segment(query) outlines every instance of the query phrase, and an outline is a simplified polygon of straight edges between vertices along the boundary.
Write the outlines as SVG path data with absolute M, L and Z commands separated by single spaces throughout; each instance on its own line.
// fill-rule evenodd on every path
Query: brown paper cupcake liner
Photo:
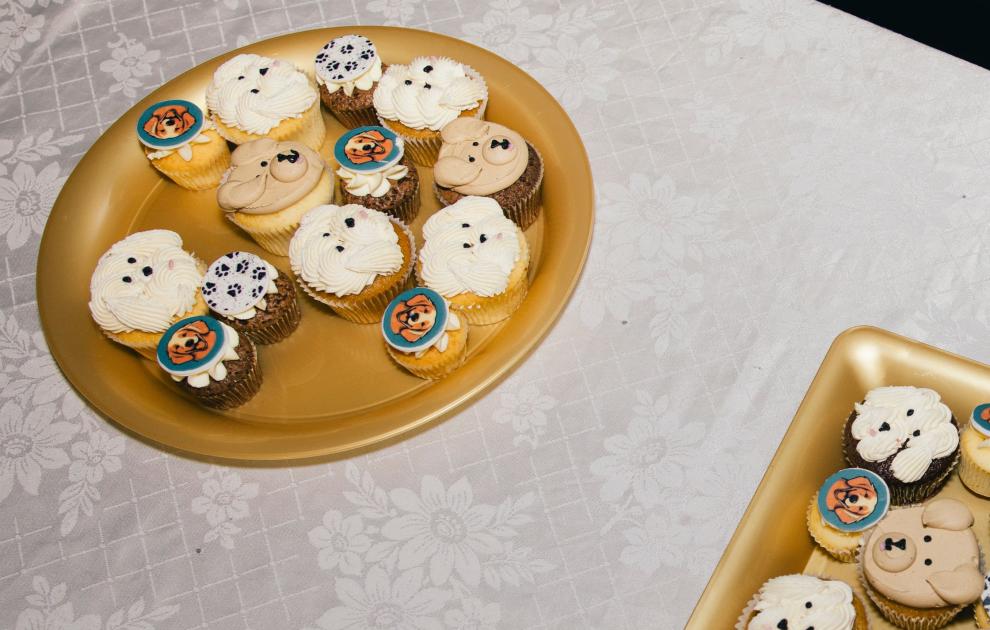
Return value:
M 973 604 L 975 624 L 977 628 L 986 629 L 990 629 L 990 614 L 988 614 L 986 609 L 981 600 L 979 600 Z
M 347 129 L 352 129 L 364 126 L 374 126 L 379 124 L 378 118 L 373 107 L 374 106 L 358 110 L 345 110 L 333 109 L 327 106 L 327 110 Z
M 375 208 L 390 216 L 399 220 L 407 225 L 411 225 L 418 215 L 421 207 L 420 192 L 420 180 L 417 178 L 414 192 L 408 196 L 405 200 L 391 208 Z M 344 197 L 344 182 L 339 179 L 339 186 L 338 197 L 340 201 L 340 205 L 345 205 L 350 202 Z M 358 205 L 364 205 L 358 201 Z M 355 196 L 351 195 L 352 200 Z
M 308 285 L 300 275 L 296 276 L 298 283 L 307 294 L 314 299 L 330 307 L 335 313 L 351 322 L 361 324 L 372 324 L 379 323 L 388 304 L 400 293 L 410 286 L 416 253 L 415 238 L 408 226 L 391 217 L 392 223 L 399 226 L 403 231 L 409 240 L 410 248 L 410 259 L 404 262 L 405 269 L 398 275 L 392 286 L 374 296 L 358 301 L 351 299 L 346 301 L 337 299 L 331 294 L 314 289 Z
M 806 520 L 809 533 L 814 541 L 831 556 L 840 562 L 847 563 L 855 562 L 859 543 L 858 539 L 851 539 L 852 547 L 847 549 L 828 544 L 828 542 L 816 535 L 816 528 L 813 523 L 813 519 L 820 519 L 822 518 L 817 506 L 818 494 L 816 492 L 809 505 L 806 515 Z
M 270 253 L 280 256 L 288 256 L 290 243 L 293 235 L 300 225 L 297 221 L 290 224 L 262 230 L 247 226 L 238 220 L 238 213 L 226 213 L 228 219 L 244 231 L 263 248 Z
M 247 375 L 221 393 L 209 397 L 201 396 L 194 394 L 199 402 L 205 406 L 217 409 L 230 409 L 242 405 L 252 398 L 260 390 L 263 380 L 258 358 L 257 349 L 251 340 L 242 335 L 240 344 L 252 344 L 254 360 Z
M 154 167 L 178 185 L 187 189 L 197 191 L 213 189 L 219 186 L 222 176 L 230 168 L 230 153 L 227 149 L 219 153 L 214 159 L 202 165 L 197 164 L 185 170 L 175 170 L 169 169 L 159 160 L 150 160 Z
M 287 338 L 298 326 L 301 320 L 301 312 L 295 294 L 292 299 L 280 308 L 276 318 L 270 320 L 264 328 L 248 330 L 238 327 L 239 320 L 228 317 L 223 318 L 225 322 L 231 325 L 241 334 L 246 336 L 256 344 L 274 344 Z M 293 291 L 295 286 L 290 285 Z
M 871 627 L 867 616 L 866 607 L 859 595 L 853 589 L 852 599 L 852 603 L 856 613 L 856 617 L 853 630 L 870 630 Z M 737 620 L 734 630 L 747 630 L 748 623 L 753 616 L 758 601 L 759 591 L 750 599 Z M 831 580 L 835 578 L 825 576 L 815 575 L 811 575 L 822 579 Z M 849 585 L 851 589 L 854 587 Z
M 271 138 L 278 141 L 298 141 L 319 152 L 321 148 L 326 135 L 326 130 L 321 111 L 321 102 L 318 97 L 314 104 L 298 117 L 285 119 L 265 134 L 255 134 L 225 124 L 213 114 L 211 118 L 218 133 L 228 141 L 238 145 L 262 138 Z
M 982 468 L 977 464 L 969 459 L 966 455 L 962 455 L 958 467 L 959 476 L 964 485 L 971 491 L 979 495 L 986 497 L 990 497 L 990 473 Z

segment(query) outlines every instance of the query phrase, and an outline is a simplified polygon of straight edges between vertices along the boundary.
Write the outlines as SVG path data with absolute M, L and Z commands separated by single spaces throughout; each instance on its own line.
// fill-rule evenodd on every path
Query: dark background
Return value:
M 932 47 L 986 68 L 990 69 L 990 3 L 985 0 L 931 0 L 927 2 L 875 0 L 818 0 L 827 4 Z

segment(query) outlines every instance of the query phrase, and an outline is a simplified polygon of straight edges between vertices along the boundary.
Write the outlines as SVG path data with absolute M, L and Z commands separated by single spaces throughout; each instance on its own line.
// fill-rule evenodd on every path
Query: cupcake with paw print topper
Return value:
M 538 151 L 518 133 L 502 125 L 473 118 L 457 118 L 441 129 L 442 144 L 434 171 L 436 196 L 442 205 L 449 205 L 467 196 L 486 196 L 495 200 L 506 215 L 524 230 L 538 218 L 541 206 L 541 194 L 544 168 L 542 158 Z
M 864 532 L 877 523 L 887 512 L 890 499 L 888 486 L 878 475 L 865 469 L 849 468 L 839 471 L 828 477 L 812 499 L 807 512 L 807 525 L 810 534 L 817 544 L 840 562 L 853 563 Z
M 890 489 L 891 505 L 902 505 L 921 502 L 935 494 L 945 483 L 959 459 L 959 429 L 951 410 L 942 402 L 938 393 L 930 389 L 910 386 L 891 386 L 876 388 L 868 392 L 862 403 L 856 403 L 854 410 L 847 420 L 843 433 L 845 460 L 852 466 L 869 470 L 882 477 Z
M 478 72 L 466 65 L 445 57 L 417 57 L 407 65 L 392 65 L 385 71 L 374 93 L 373 101 L 380 123 L 403 138 L 406 143 L 406 150 L 417 164 L 432 167 L 436 161 L 441 144 L 440 129 L 458 117 L 483 118 L 488 99 L 487 84 Z
M 268 252 L 282 256 L 288 255 L 289 243 L 303 215 L 313 207 L 330 202 L 333 194 L 333 176 L 318 153 L 301 143 L 292 141 L 280 142 L 265 138 L 241 145 L 232 153 L 232 164 L 217 192 L 217 201 L 230 221 L 245 231 Z
M 439 293 L 449 301 L 453 311 L 471 324 L 482 325 L 496 323 L 509 317 L 523 301 L 528 289 L 529 248 L 521 228 L 505 217 L 497 202 L 487 197 L 466 197 L 438 211 L 425 222 L 423 229 L 424 242 L 417 268 L 417 274 L 423 284 Z
M 210 265 L 203 280 L 202 291 L 205 301 L 219 319 L 256 343 L 269 344 L 278 342 L 290 335 L 297 327 L 301 318 L 294 283 L 271 264 L 258 256 L 248 252 L 236 251 L 225 254 Z
M 277 141 L 295 141 L 303 143 L 315 151 L 320 149 L 326 134 L 317 91 L 305 74 L 289 62 L 251 54 L 239 54 L 221 65 L 216 71 L 206 93 L 206 100 L 210 116 L 221 136 L 238 145 L 262 138 L 270 138 Z
M 115 244 L 99 259 L 91 279 L 89 307 L 94 320 L 107 337 L 138 352 L 149 359 L 154 359 L 157 346 L 165 330 L 178 320 L 188 316 L 207 314 L 207 306 L 199 291 L 205 267 L 196 257 L 182 248 L 183 242 L 177 233 L 167 230 L 149 230 L 132 234 Z
M 415 167 L 404 153 L 404 143 L 396 134 L 380 126 L 366 126 L 351 130 L 340 137 L 335 145 L 334 156 L 339 166 L 336 172 L 339 178 L 342 201 L 346 204 L 356 204 L 385 213 L 409 224 L 417 217 L 420 208 L 419 177 Z
M 315 74 L 322 102 L 331 114 L 347 128 L 377 124 L 373 101 L 374 91 L 387 66 L 383 65 L 373 41 L 359 35 L 346 35 L 331 40 L 317 53 L 315 61 Z
M 990 497 L 990 402 L 979 405 L 973 409 L 969 424 L 962 432 L 960 439 L 960 445 L 961 457 L 959 465 L 959 476 L 962 482 L 973 492 L 985 497 Z
M 157 362 L 183 390 L 205 406 L 218 409 L 227 409 L 239 406 L 251 399 L 261 389 L 262 377 L 255 345 L 231 327 L 210 316 L 196 316 L 183 319 L 172 325 L 163 335 L 157 347 Z
M 382 330 L 388 353 L 396 363 L 418 377 L 429 379 L 440 379 L 462 365 L 467 355 L 468 328 L 466 322 L 461 322 L 443 297 L 429 288 L 417 287 L 406 291 L 395 297 L 385 310 L 382 320 Z
M 156 103 L 147 108 L 138 119 L 137 132 L 140 141 L 144 146 L 145 154 L 152 166 L 184 188 L 192 190 L 206 190 L 218 186 L 222 176 L 230 164 L 230 151 L 225 139 L 221 137 L 199 107 L 192 102 L 181 100 L 169 100 Z
M 300 285 L 307 294 L 330 307 L 337 314 L 352 322 L 365 324 L 378 323 L 388 303 L 404 289 L 411 273 L 415 248 L 413 235 L 405 224 L 380 212 L 353 204 L 344 206 L 324 205 L 313 209 L 304 216 L 290 246 L 290 263 Z

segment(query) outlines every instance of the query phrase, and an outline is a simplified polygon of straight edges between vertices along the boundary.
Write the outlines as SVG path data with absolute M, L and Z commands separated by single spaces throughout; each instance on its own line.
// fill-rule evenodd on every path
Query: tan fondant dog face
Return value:
M 441 186 L 465 195 L 489 195 L 504 189 L 516 182 L 525 170 L 529 159 L 529 148 L 521 135 L 506 127 L 494 123 L 467 117 L 459 117 L 441 129 L 442 144 L 434 170 L 435 180 Z
M 295 142 L 279 142 L 265 138 L 242 144 L 232 153 L 231 160 L 232 165 L 223 184 L 218 188 L 217 197 L 219 205 L 226 210 L 250 213 L 267 213 L 272 205 L 292 197 L 301 197 L 300 187 L 306 188 L 304 182 L 316 183 L 323 169 L 323 163 L 317 154 L 303 144 Z
M 866 568 L 872 584 L 889 597 L 896 594 L 898 602 L 908 593 L 929 605 L 959 605 L 971 603 L 979 597 L 983 588 L 983 576 L 978 567 L 979 550 L 971 527 L 974 521 L 973 515 L 965 505 L 953 499 L 938 499 L 930 502 L 923 508 L 908 508 L 891 511 L 875 528 L 863 553 L 868 555 Z

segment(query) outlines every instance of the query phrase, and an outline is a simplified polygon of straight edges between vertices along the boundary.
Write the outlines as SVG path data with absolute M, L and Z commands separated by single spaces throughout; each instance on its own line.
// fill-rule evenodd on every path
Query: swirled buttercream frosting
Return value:
M 424 245 L 420 257 L 422 281 L 447 298 L 467 292 L 484 297 L 495 296 L 505 291 L 511 273 L 520 255 L 519 231 L 513 222 L 505 217 L 499 204 L 490 198 L 469 196 L 439 211 L 428 219 L 423 228 Z
M 162 332 L 171 325 L 175 317 L 191 310 L 194 306 L 202 277 L 196 259 L 182 248 L 182 238 L 174 232 L 166 230 L 151 230 L 135 233 L 116 243 L 100 258 L 91 279 L 89 307 L 94 320 L 105 331 L 116 333 L 135 331 Z
M 216 70 L 213 80 L 207 89 L 206 98 L 209 110 L 225 124 L 258 135 L 266 134 L 284 120 L 299 117 L 314 104 L 318 96 L 308 77 L 290 62 L 249 54 L 240 54 L 227 61 Z
M 377 113 L 384 119 L 395 120 L 413 129 L 428 129 L 436 131 L 459 116 L 460 112 L 478 107 L 487 97 L 487 86 L 479 76 L 464 65 L 451 59 L 443 57 L 418 57 L 407 65 L 390 65 L 381 78 L 374 95 L 373 102 Z
M 323 205 L 310 210 L 302 219 L 299 227 L 292 239 L 289 250 L 290 261 L 293 271 L 314 289 L 340 297 L 357 294 L 373 283 L 378 276 L 394 273 L 403 265 L 403 256 L 394 226 L 386 214 L 354 204 L 342 205 Z
M 863 402 L 855 405 L 856 416 L 851 427 L 851 434 L 856 442 L 855 449 L 865 461 L 878 462 L 893 456 L 891 470 L 897 480 L 908 483 L 920 480 L 935 459 L 945 457 L 955 451 L 959 443 L 958 429 L 952 422 L 952 413 L 934 390 L 910 386 L 879 387 L 870 391 Z
M 852 630 L 856 619 L 852 590 L 846 583 L 834 580 L 825 580 L 805 575 L 792 575 L 774 578 L 765 583 L 756 597 L 755 614 L 747 625 L 747 630 L 776 630 L 780 628 L 799 630 L 810 628 L 817 630 Z

